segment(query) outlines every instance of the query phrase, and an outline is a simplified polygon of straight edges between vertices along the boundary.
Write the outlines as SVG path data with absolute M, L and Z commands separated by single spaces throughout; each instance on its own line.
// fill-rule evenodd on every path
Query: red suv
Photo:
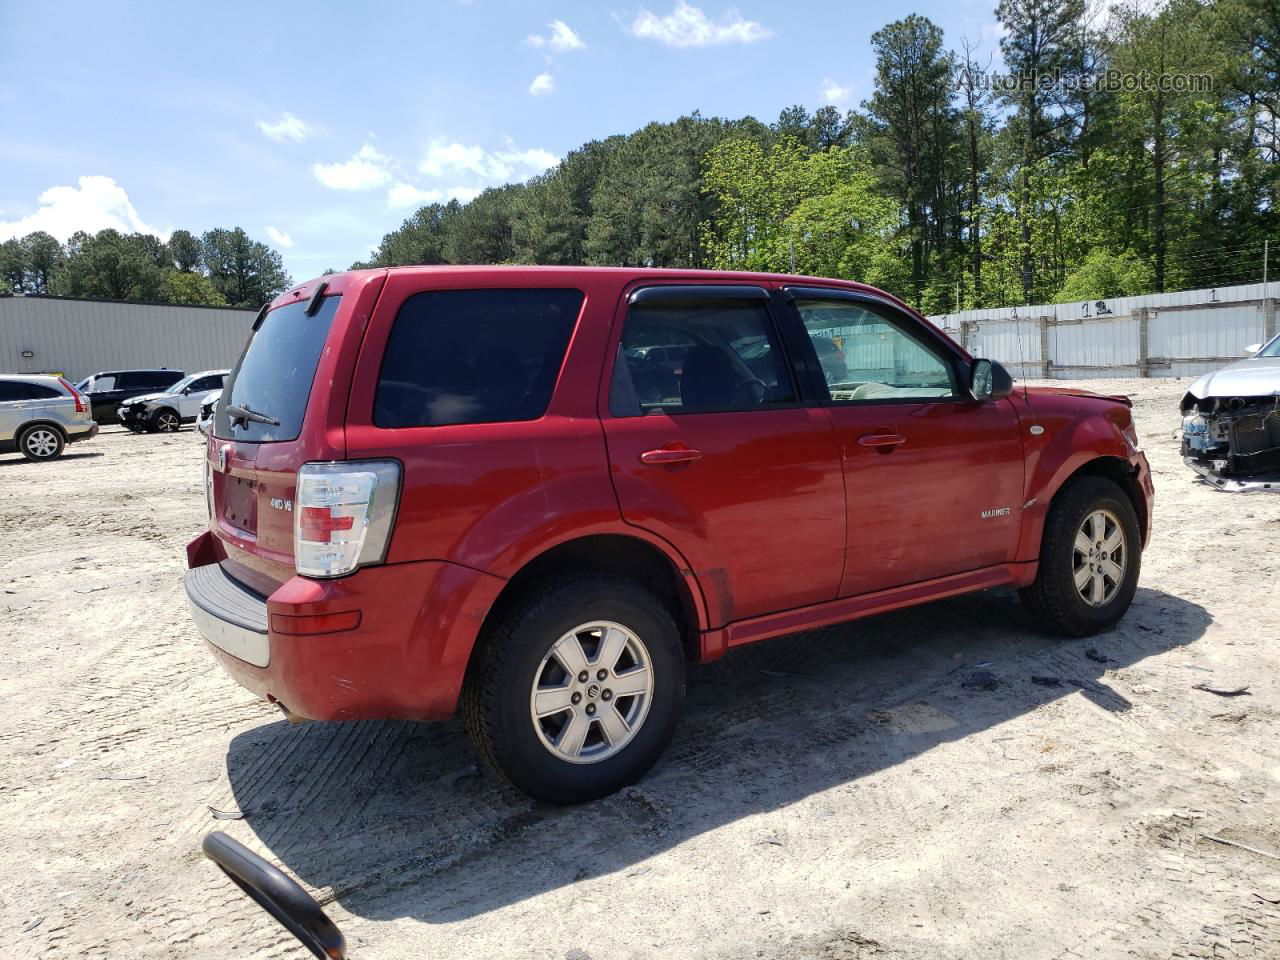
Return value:
M 1003 367 L 968 355 L 906 305 L 879 291 L 851 282 L 771 275 L 609 268 L 419 267 L 341 273 L 300 286 L 264 308 L 216 411 L 205 462 L 210 529 L 188 545 L 190 611 L 218 659 L 240 684 L 279 705 L 287 716 L 332 722 L 384 716 L 439 721 L 462 707 L 480 754 L 505 778 L 534 797 L 564 803 L 602 796 L 639 778 L 664 750 L 681 709 L 686 662 L 710 662 L 740 644 L 985 588 L 1015 585 L 1045 627 L 1076 637 L 1109 628 L 1130 606 L 1150 525 L 1153 488 L 1126 400 L 1067 389 L 1014 389 Z M 679 365 L 654 362 L 647 347 L 682 346 Z

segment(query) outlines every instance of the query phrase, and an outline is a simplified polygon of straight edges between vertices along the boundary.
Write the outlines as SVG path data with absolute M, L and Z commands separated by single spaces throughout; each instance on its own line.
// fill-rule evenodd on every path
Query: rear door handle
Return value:
M 642 463 L 654 465 L 665 465 L 695 462 L 703 458 L 703 453 L 699 450 L 682 447 L 676 448 L 660 448 L 644 452 L 639 456 Z
M 861 446 L 877 448 L 893 448 L 906 442 L 906 438 L 902 435 L 886 433 L 876 433 L 862 436 L 858 441 Z

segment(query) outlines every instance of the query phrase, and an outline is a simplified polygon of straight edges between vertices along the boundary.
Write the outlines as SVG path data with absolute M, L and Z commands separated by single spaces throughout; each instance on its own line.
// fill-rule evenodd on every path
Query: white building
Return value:
M 96 372 L 117 369 L 166 367 L 190 372 L 234 367 L 258 311 L 247 309 L 79 299 L 39 295 L 0 296 L 0 373 L 61 373 L 74 382 Z

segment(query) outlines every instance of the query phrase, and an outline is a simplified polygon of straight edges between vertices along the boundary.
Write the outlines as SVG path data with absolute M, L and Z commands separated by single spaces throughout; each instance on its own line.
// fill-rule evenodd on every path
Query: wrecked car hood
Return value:
M 120 406 L 136 404 L 143 404 L 162 399 L 171 395 L 164 393 L 153 393 L 137 396 L 121 402 Z
M 1253 397 L 1273 395 L 1280 395 L 1280 357 L 1261 357 L 1242 360 L 1199 378 L 1190 385 L 1187 392 L 1197 398 L 1216 397 Z

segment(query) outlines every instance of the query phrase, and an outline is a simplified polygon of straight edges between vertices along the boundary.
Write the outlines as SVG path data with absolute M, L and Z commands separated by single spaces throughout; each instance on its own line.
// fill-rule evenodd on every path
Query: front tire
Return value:
M 1036 620 L 1054 632 L 1075 638 L 1099 633 L 1114 625 L 1127 612 L 1136 591 L 1141 561 L 1141 537 L 1137 514 L 1128 496 L 1113 482 L 1102 477 L 1085 476 L 1072 480 L 1053 500 L 1044 526 L 1037 579 L 1019 594 Z
M 651 594 L 632 581 L 614 576 L 583 574 L 567 578 L 518 602 L 485 632 L 463 695 L 463 711 L 478 753 L 495 772 L 534 799 L 555 804 L 572 804 L 600 798 L 637 781 L 657 761 L 673 734 L 684 697 L 684 659 L 679 633 L 669 611 Z
M 152 432 L 177 432 L 181 424 L 180 418 L 176 411 L 168 408 L 162 408 L 153 412 L 148 421 L 149 427 Z
M 55 459 L 61 454 L 65 446 L 65 439 L 58 429 L 44 424 L 36 424 L 23 431 L 19 438 L 18 445 L 24 457 L 30 461 L 39 462 Z

